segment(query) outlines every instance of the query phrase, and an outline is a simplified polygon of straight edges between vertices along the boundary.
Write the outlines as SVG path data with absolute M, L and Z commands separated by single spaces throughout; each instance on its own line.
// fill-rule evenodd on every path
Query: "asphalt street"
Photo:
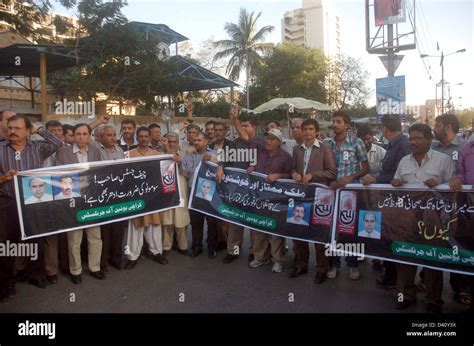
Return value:
M 380 271 L 374 270 L 370 258 L 360 263 L 361 278 L 356 281 L 350 280 L 344 262 L 337 278 L 318 285 L 314 284 L 314 247 L 311 247 L 310 268 L 309 274 L 292 279 L 287 278 L 293 259 L 291 240 L 287 242 L 290 247 L 283 273 L 271 273 L 271 264 L 252 269 L 248 267 L 247 259 L 248 251 L 248 232 L 246 232 L 244 247 L 240 258 L 229 264 L 222 263 L 225 251 L 218 252 L 217 258 L 209 259 L 206 252 L 194 259 L 172 251 L 167 256 L 169 265 L 161 265 L 143 256 L 133 270 L 118 271 L 110 266 L 106 280 L 101 281 L 94 278 L 84 269 L 82 285 L 74 285 L 66 274 L 59 273 L 59 282 L 44 289 L 40 289 L 26 283 L 17 283 L 17 296 L 0 304 L 0 312 L 5 313 L 399 313 L 392 308 L 395 297 L 395 290 L 384 290 L 376 287 L 375 280 L 381 275 Z M 461 312 L 466 308 L 452 300 L 449 284 L 449 274 L 445 273 L 444 312 Z M 424 292 L 418 292 L 418 305 L 405 310 L 410 313 L 424 313 L 427 307 L 423 303 Z

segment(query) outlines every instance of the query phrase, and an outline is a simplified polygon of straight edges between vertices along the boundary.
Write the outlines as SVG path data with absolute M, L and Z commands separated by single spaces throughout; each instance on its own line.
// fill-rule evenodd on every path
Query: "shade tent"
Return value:
M 315 111 L 331 111 L 334 109 L 327 105 L 317 101 L 309 100 L 300 97 L 296 97 L 292 98 L 275 98 L 257 107 L 253 110 L 243 110 L 250 113 L 261 113 L 277 109 L 284 109 L 291 113 L 291 109 L 297 112 L 308 113 L 312 113 Z
M 25 44 L 14 44 L 0 49 L 0 76 L 15 76 L 40 77 L 40 57 L 43 53 L 45 57 L 46 69 L 48 73 L 75 66 L 76 62 L 75 58 L 66 47 L 59 45 L 47 45 Z

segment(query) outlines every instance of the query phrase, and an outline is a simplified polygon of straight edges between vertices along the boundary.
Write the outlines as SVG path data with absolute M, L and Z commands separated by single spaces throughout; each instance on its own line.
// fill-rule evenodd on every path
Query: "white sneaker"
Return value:
M 338 272 L 338 268 L 334 266 L 330 268 L 326 275 L 327 275 L 327 278 L 331 279 L 335 279 L 337 276 Z
M 358 280 L 360 277 L 360 273 L 358 269 L 358 268 L 353 267 L 349 267 L 349 278 L 352 280 Z
M 254 268 L 261 267 L 259 266 L 265 265 L 270 263 L 270 260 L 268 259 L 264 261 L 260 261 L 256 259 L 255 259 L 249 263 L 249 267 Z
M 283 271 L 283 267 L 280 263 L 276 262 L 273 266 L 271 271 L 274 273 L 281 273 Z

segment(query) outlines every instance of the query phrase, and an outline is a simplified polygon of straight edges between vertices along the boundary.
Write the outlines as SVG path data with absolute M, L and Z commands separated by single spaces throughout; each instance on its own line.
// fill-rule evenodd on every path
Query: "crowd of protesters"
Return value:
M 0 242 L 22 242 L 13 179 L 16 172 L 60 165 L 166 154 L 171 154 L 179 167 L 178 183 L 184 195 L 185 206 L 124 221 L 23 241 L 38 246 L 38 259 L 0 257 L 0 302 L 16 296 L 15 282 L 24 281 L 41 288 L 57 283 L 59 271 L 67 273 L 74 284 L 82 283 L 83 260 L 87 260 L 89 274 L 97 280 L 105 280 L 110 266 L 118 270 L 132 270 L 138 263 L 141 254 L 145 252 L 160 265 L 168 264 L 167 254 L 172 250 L 194 258 L 204 253 L 204 234 L 207 229 L 207 256 L 213 260 L 221 249 L 227 252 L 222 262 L 229 264 L 240 257 L 245 228 L 187 208 L 190 189 L 197 168 L 202 161 L 211 161 L 219 164 L 216 174 L 216 183 L 223 184 L 224 168 L 229 166 L 265 174 L 269 183 L 285 177 L 299 183 L 320 183 L 335 189 L 351 183 L 374 184 L 390 184 L 396 187 L 409 183 L 420 183 L 432 188 L 445 183 L 456 191 L 474 183 L 474 141 L 458 137 L 459 123 L 455 115 L 445 114 L 437 117 L 434 129 L 425 124 L 414 124 L 408 130 L 408 137 L 403 134 L 398 116 L 386 115 L 381 119 L 383 134 L 389 144 L 384 148 L 376 144 L 370 127 L 352 128 L 350 116 L 340 110 L 332 114 L 334 136 L 324 138 L 318 123 L 315 119 L 292 119 L 291 124 L 291 139 L 283 137 L 280 124 L 276 121 L 266 122 L 264 137 L 257 137 L 257 123 L 252 117 L 239 116 L 239 109 L 234 105 L 231 111 L 231 122 L 239 136 L 234 140 L 228 140 L 228 125 L 217 120 L 210 120 L 203 129 L 187 121 L 175 132 L 163 133 L 159 124 L 137 127 L 133 119 L 122 120 L 119 139 L 109 116 L 103 116 L 89 124 L 80 123 L 73 126 L 54 121 L 47 122 L 44 129 L 39 128 L 26 117 L 5 109 L 0 116 Z M 405 309 L 416 303 L 417 291 L 421 287 L 426 291 L 427 312 L 442 312 L 443 270 L 423 269 L 421 284 L 416 282 L 417 266 L 374 260 L 373 265 L 384 268 L 383 275 L 376 280 L 376 285 L 385 289 L 395 289 L 394 304 L 395 309 Z M 255 231 L 248 231 L 250 239 L 248 266 L 254 268 L 273 263 L 271 272 L 283 273 L 285 263 L 293 263 L 288 272 L 289 278 L 294 279 L 308 273 L 310 247 L 308 242 L 293 239 L 294 261 L 287 259 L 288 239 Z M 328 279 L 336 280 L 341 266 L 341 257 L 326 256 L 324 245 L 315 244 L 316 264 L 315 284 L 322 284 Z M 454 299 L 472 308 L 473 281 L 471 276 L 451 273 L 450 280 Z M 216 153 L 224 148 L 253 149 L 257 152 L 256 162 L 218 162 Z M 345 258 L 349 279 L 357 280 L 361 278 L 356 257 L 349 256 Z M 41 191 L 42 179 L 31 179 L 30 190 Z M 38 191 L 32 198 L 46 198 Z M 41 136 L 43 140 L 32 140 L 31 135 Z M 192 229 L 189 241 L 187 227 Z M 65 187 L 64 194 L 73 192 Z M 187 136 L 181 139 L 184 128 Z M 192 115 L 192 106 L 187 110 Z M 399 299 L 400 292 L 405 299 Z

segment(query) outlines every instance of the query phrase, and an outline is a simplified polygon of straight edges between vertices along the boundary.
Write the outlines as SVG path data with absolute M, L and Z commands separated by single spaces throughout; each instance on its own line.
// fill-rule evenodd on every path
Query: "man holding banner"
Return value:
M 0 243 L 13 242 L 19 242 L 21 233 L 14 189 L 13 178 L 18 171 L 23 171 L 42 167 L 43 161 L 63 145 L 62 141 L 54 135 L 33 125 L 27 117 L 20 115 L 12 115 L 7 122 L 7 139 L 0 142 L 0 221 Z M 16 295 L 14 273 L 15 258 L 10 256 L 1 256 L 0 261 L 0 302 L 8 299 Z M 31 284 L 42 288 L 46 287 L 46 277 L 43 238 L 31 240 L 31 243 L 38 245 L 38 257 L 36 261 L 30 261 L 29 276 Z M 30 141 L 29 136 L 36 133 L 43 137 L 46 141 Z
M 208 247 L 208 258 L 215 258 L 217 254 L 216 252 L 217 238 L 217 228 L 216 219 L 193 210 L 190 210 L 190 214 L 192 229 L 192 238 L 191 257 L 195 257 L 199 255 L 203 252 L 202 245 L 203 240 L 204 218 L 207 222 L 208 235 L 207 239 Z M 197 168 L 202 161 L 213 161 L 217 162 L 216 153 L 214 150 L 208 148 L 208 140 L 203 132 L 198 132 L 193 138 L 193 146 L 190 153 L 183 158 L 182 163 L 182 170 L 188 175 L 189 187 L 192 185 L 193 178 L 196 173 Z M 192 197 L 190 194 L 190 200 Z
M 100 265 L 100 261 L 102 249 L 102 242 L 100 234 L 100 227 L 96 226 L 68 232 L 69 265 L 71 280 L 74 284 L 80 284 L 82 281 L 82 275 L 81 247 L 84 231 L 86 233 L 88 245 L 88 258 L 90 274 L 97 279 L 104 280 L 106 275 L 101 271 Z M 85 163 L 93 161 L 101 161 L 100 151 L 94 145 L 90 144 L 91 129 L 89 125 L 81 123 L 74 126 L 74 131 L 75 143 L 71 146 L 61 148 L 56 155 L 56 165 L 61 165 L 81 163 Z
M 250 166 L 247 172 L 253 172 L 253 171 L 267 175 L 266 181 L 271 183 L 277 180 L 290 177 L 291 169 L 291 156 L 285 151 L 281 149 L 281 145 L 283 138 L 282 132 L 274 127 L 265 133 L 265 144 L 263 145 L 254 138 L 250 138 L 248 134 L 242 127 L 237 117 L 239 112 L 234 105 L 231 114 L 233 124 L 241 139 L 248 144 L 250 149 L 257 149 L 257 161 L 255 166 Z M 272 272 L 279 273 L 283 271 L 284 249 L 284 238 L 278 236 L 266 234 L 262 232 L 256 232 L 254 240 L 253 252 L 255 259 L 249 263 L 249 268 L 255 268 L 270 263 L 270 258 L 266 258 L 267 250 L 269 243 L 271 248 L 271 254 L 273 258 L 274 264 L 272 268 Z
M 332 127 L 335 134 L 335 138 L 331 138 L 326 141 L 332 148 L 336 159 L 337 173 L 337 181 L 331 182 L 330 188 L 344 187 L 350 183 L 358 183 L 360 178 L 369 173 L 369 166 L 367 154 L 363 141 L 350 133 L 349 131 L 351 120 L 348 114 L 341 111 L 336 111 L 332 117 L 333 125 Z M 358 268 L 358 259 L 354 256 L 347 256 L 346 263 L 349 268 L 349 275 L 350 279 L 355 280 L 359 279 L 360 275 Z M 330 258 L 331 267 L 326 276 L 332 279 L 336 278 L 340 264 L 340 257 Z
M 421 183 L 431 188 L 449 181 L 453 175 L 454 170 L 454 166 L 450 157 L 445 154 L 431 150 L 431 144 L 433 137 L 431 129 L 428 125 L 418 123 L 413 125 L 409 129 L 409 137 L 412 154 L 404 157 L 400 162 L 394 177 L 391 183 L 394 187 L 399 187 L 405 184 Z M 396 300 L 395 309 L 405 309 L 416 303 L 416 290 L 415 279 L 417 267 L 413 265 L 397 264 L 397 290 L 401 294 L 400 299 Z M 441 308 L 444 303 L 441 298 L 443 286 L 443 271 L 425 268 L 425 274 L 426 296 L 428 304 L 427 309 L 428 312 L 441 312 Z
M 460 150 L 459 161 L 458 168 L 455 176 L 449 183 L 451 189 L 455 191 L 462 191 L 462 184 L 467 184 L 471 185 L 471 188 L 474 188 L 474 140 L 463 145 Z M 470 310 L 474 312 L 474 276 L 470 276 L 466 279 L 469 283 L 469 286 L 471 298 L 470 305 Z
M 389 184 L 393 178 L 397 169 L 399 163 L 403 157 L 411 153 L 410 145 L 407 137 L 402 133 L 402 129 L 400 119 L 398 115 L 384 115 L 382 118 L 382 128 L 384 137 L 389 139 L 388 150 L 382 162 L 381 170 L 378 176 L 366 175 L 361 179 L 364 186 L 368 186 L 375 183 L 380 184 Z M 397 279 L 396 274 L 396 268 L 395 263 L 386 261 L 383 264 L 385 270 L 382 276 L 376 280 L 377 285 L 386 289 L 391 289 L 395 288 Z
M 146 215 L 130 220 L 129 223 L 127 238 L 127 248 L 126 253 L 128 257 L 128 261 L 125 268 L 132 269 L 136 266 L 143 246 L 143 239 L 144 237 L 153 256 L 153 260 L 160 264 L 165 265 L 169 263 L 163 255 L 161 220 L 161 212 Z M 137 129 L 138 147 L 129 151 L 129 158 L 152 156 L 160 154 L 149 147 L 150 130 L 147 126 L 142 126 Z
M 305 183 L 313 182 L 327 185 L 336 178 L 336 165 L 335 158 L 330 146 L 319 141 L 317 138 L 319 131 L 319 125 L 317 121 L 313 119 L 305 119 L 302 124 L 302 128 L 304 140 L 303 144 L 295 146 L 293 150 L 292 177 L 296 182 Z M 295 267 L 288 277 L 294 278 L 307 273 L 308 269 L 309 253 L 309 246 L 308 242 L 297 240 L 293 240 L 296 260 Z M 325 246 L 322 244 L 315 243 L 316 257 L 316 274 L 315 281 L 318 285 L 326 280 L 329 267 L 329 259 L 325 254 Z

